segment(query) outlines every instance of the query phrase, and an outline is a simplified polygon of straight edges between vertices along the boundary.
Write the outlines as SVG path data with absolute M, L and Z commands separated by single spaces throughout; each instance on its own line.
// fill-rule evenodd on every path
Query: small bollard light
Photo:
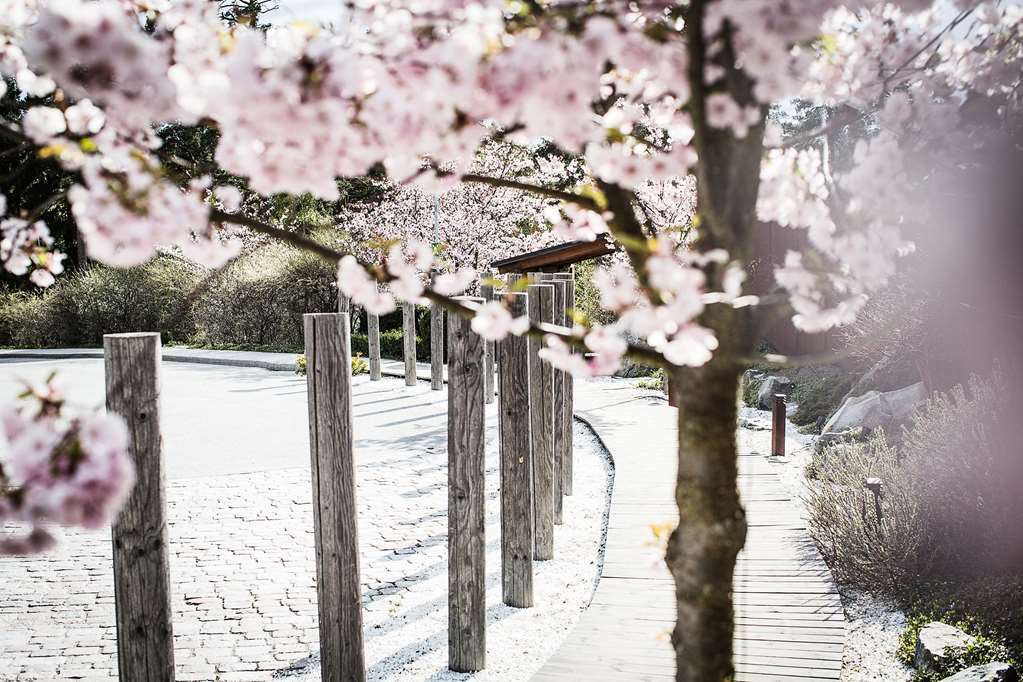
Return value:
M 772 411 L 772 440 L 771 455 L 781 457 L 785 456 L 786 402 L 786 396 L 783 394 L 775 394 L 773 398 Z
M 874 498 L 876 517 L 877 523 L 880 524 L 883 519 L 881 504 L 881 499 L 883 494 L 882 489 L 883 484 L 881 479 L 876 477 L 866 477 L 864 480 L 864 487 L 872 493 Z

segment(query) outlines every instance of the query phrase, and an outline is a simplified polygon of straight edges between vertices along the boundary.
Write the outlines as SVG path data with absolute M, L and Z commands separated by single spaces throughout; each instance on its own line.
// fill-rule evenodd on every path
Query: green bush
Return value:
M 816 367 L 803 367 L 790 375 L 795 384 L 789 400 L 796 403 L 796 408 L 790 420 L 798 426 L 809 426 L 819 432 L 830 416 L 836 411 L 855 380 L 855 376 L 849 371 L 834 365 L 825 365 Z
M 664 386 L 664 372 L 663 368 L 658 368 L 649 376 L 639 380 L 636 384 L 638 388 L 654 390 L 663 390 Z
M 210 281 L 205 291 L 196 299 L 193 311 L 196 329 L 192 342 L 205 345 L 235 344 L 285 349 L 303 346 L 302 314 L 313 312 L 332 312 L 336 310 L 335 270 L 325 261 L 307 252 L 283 245 L 271 244 L 260 249 L 230 265 Z
M 928 623 L 934 621 L 946 622 L 974 637 L 975 641 L 965 647 L 946 649 L 940 662 L 930 670 L 917 670 L 912 678 L 914 682 L 937 682 L 969 667 L 994 662 L 1002 662 L 1015 665 L 1014 657 L 1004 642 L 981 631 L 973 619 L 964 619 L 951 622 L 934 611 L 920 611 L 910 617 L 904 630 L 900 636 L 897 657 L 909 666 L 914 663 L 916 644 L 920 630 Z
M 351 365 L 352 375 L 368 374 L 369 370 L 367 361 L 359 353 L 351 358 Z M 308 371 L 308 362 L 305 354 L 300 354 L 296 356 L 296 364 L 295 373 L 299 375 L 306 375 Z
M 96 266 L 64 276 L 48 289 L 38 292 L 6 293 L 0 301 L 0 344 L 21 347 L 96 346 L 101 344 L 103 334 L 139 331 L 162 331 L 167 341 L 188 339 L 194 332 L 194 322 L 188 311 L 187 295 L 201 279 L 202 271 L 197 266 L 172 256 L 158 256 L 146 265 L 124 269 L 115 269 Z

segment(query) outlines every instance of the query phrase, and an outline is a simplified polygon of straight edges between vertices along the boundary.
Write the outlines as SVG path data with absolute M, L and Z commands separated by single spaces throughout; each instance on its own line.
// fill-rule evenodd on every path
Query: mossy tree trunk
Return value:
M 721 682 L 734 679 L 733 646 L 734 619 L 732 585 L 736 558 L 745 541 L 747 525 L 737 488 L 737 397 L 739 378 L 756 342 L 753 321 L 748 311 L 715 304 L 706 310 L 698 322 L 714 330 L 720 344 L 711 361 L 700 368 L 673 368 L 671 380 L 679 385 L 677 502 L 680 523 L 669 539 L 666 561 L 675 581 L 677 622 L 672 637 L 676 655 L 676 679 L 680 682 Z M 710 127 L 705 118 L 706 97 L 713 92 L 725 92 L 743 106 L 754 106 L 751 81 L 736 66 L 727 24 L 720 49 L 711 60 L 723 70 L 721 79 L 705 87 L 694 87 L 690 105 L 695 130 L 698 223 L 697 252 L 725 249 L 733 261 L 749 264 L 763 142 L 763 121 L 740 140 L 730 130 Z M 705 2 L 694 0 L 687 18 L 690 83 L 704 83 L 708 49 L 701 29 Z M 720 287 L 722 266 L 712 266 L 707 273 L 710 288 Z

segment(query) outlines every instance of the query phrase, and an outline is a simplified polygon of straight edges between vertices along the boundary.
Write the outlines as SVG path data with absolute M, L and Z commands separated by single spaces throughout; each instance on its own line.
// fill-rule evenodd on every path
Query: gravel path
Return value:
M 257 682 L 312 655 L 318 648 L 312 515 L 304 378 L 264 370 L 167 363 L 162 367 L 165 441 L 168 473 L 168 512 L 177 681 L 210 680 Z M 408 389 L 399 378 L 372 382 L 357 376 L 354 393 L 360 545 L 369 679 L 466 679 L 446 672 L 446 392 L 431 392 L 427 383 Z M 0 559 L 0 680 L 113 679 L 117 675 L 109 533 L 68 532 L 55 552 L 38 557 Z M 487 485 L 488 669 L 476 679 L 526 680 L 560 643 L 590 600 L 601 554 L 609 480 L 609 461 L 587 427 L 575 425 L 575 495 L 565 500 L 565 525 L 556 528 L 557 559 L 537 564 L 534 609 L 511 609 L 500 604 L 499 511 L 496 404 L 487 409 Z M 74 402 L 99 405 L 102 398 L 102 363 L 94 359 L 53 362 L 0 362 L 0 396 L 14 395 L 15 376 L 40 376 L 59 368 Z

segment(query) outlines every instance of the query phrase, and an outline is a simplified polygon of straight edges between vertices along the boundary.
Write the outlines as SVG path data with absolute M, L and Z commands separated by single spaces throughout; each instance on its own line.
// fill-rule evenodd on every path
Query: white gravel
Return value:
M 896 658 L 898 639 L 906 624 L 906 615 L 892 603 L 878 599 L 864 592 L 845 586 L 838 586 L 847 622 L 847 633 L 843 656 L 843 668 L 841 678 L 844 682 L 861 682 L 883 680 L 887 682 L 903 682 L 911 678 L 913 671 Z M 786 456 L 768 458 L 778 465 L 779 477 L 795 499 L 802 504 L 806 491 L 805 469 L 813 454 L 815 436 L 800 433 L 791 422 L 786 422 Z M 755 430 L 771 430 L 771 412 L 742 406 L 740 413 L 740 427 Z M 790 403 L 788 410 L 790 414 L 796 407 Z
M 372 680 L 499 680 L 506 682 L 529 679 L 558 648 L 592 598 L 603 554 L 608 498 L 613 468 L 605 450 L 586 425 L 574 424 L 574 495 L 565 498 L 564 524 L 555 528 L 555 560 L 534 563 L 534 608 L 520 609 L 504 605 L 501 600 L 499 476 L 497 470 L 497 445 L 491 434 L 487 444 L 487 555 L 487 650 L 486 669 L 475 674 L 453 673 L 447 668 L 447 579 L 446 562 L 420 573 L 425 577 L 409 587 L 408 591 L 372 601 L 365 615 L 367 679 Z M 288 678 L 313 682 L 321 678 L 316 655 L 289 670 Z M 426 507 L 447 506 L 445 500 L 423 500 Z

